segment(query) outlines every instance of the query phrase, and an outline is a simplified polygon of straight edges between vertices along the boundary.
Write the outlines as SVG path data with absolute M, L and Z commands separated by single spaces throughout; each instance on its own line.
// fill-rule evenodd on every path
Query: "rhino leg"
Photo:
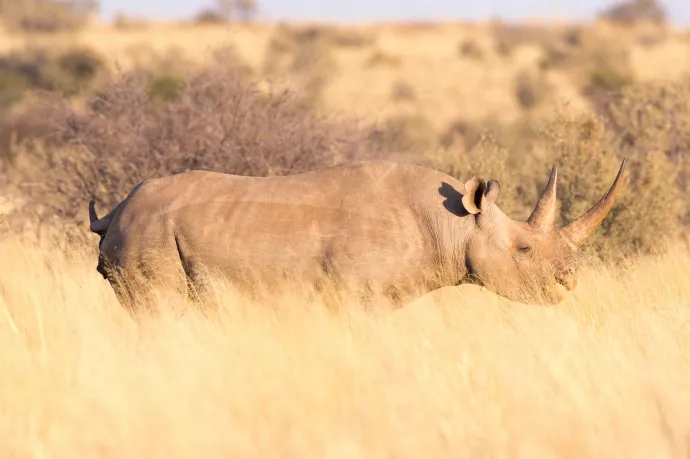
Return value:
M 110 283 L 119 302 L 131 311 L 154 308 L 153 296 L 156 290 L 162 289 L 175 295 L 188 295 L 187 278 L 172 231 L 161 231 L 162 235 L 154 240 L 140 238 L 129 240 L 123 236 L 109 238 L 110 234 L 103 241 L 97 269 Z M 119 241 L 116 245 L 113 241 Z

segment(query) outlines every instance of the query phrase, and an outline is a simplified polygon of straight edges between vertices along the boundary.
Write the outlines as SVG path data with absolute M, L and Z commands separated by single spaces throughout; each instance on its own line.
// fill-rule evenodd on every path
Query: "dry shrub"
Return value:
M 569 28 L 565 32 L 555 35 L 552 40 L 544 42 L 544 50 L 545 54 L 540 64 L 541 69 L 557 69 L 568 74 L 570 78 L 593 103 L 597 106 L 623 87 L 634 82 L 634 74 L 630 61 L 630 53 L 632 48 L 633 40 L 627 40 L 623 37 L 614 41 L 598 27 L 580 27 L 578 28 Z
M 463 57 L 474 60 L 480 60 L 483 58 L 484 54 L 483 50 L 479 43 L 475 40 L 469 38 L 461 41 L 458 46 L 458 54 Z
M 34 198 L 45 205 L 47 213 L 68 221 L 83 223 L 85 204 L 94 197 L 102 208 L 109 208 L 124 197 L 141 180 L 197 169 L 256 176 L 297 173 L 335 165 L 341 162 L 376 157 L 383 154 L 379 143 L 371 130 L 361 129 L 354 120 L 324 116 L 308 108 L 301 98 L 288 91 L 264 93 L 242 73 L 229 68 L 213 67 L 188 76 L 176 99 L 165 101 L 150 97 L 152 78 L 139 72 L 126 73 L 119 76 L 92 101 L 84 112 L 73 109 L 65 101 L 55 97 L 46 100 L 35 108 L 46 118 L 54 121 L 56 139 L 62 144 L 61 148 L 43 149 L 39 144 L 25 145 L 25 152 L 44 165 L 41 179 L 45 185 Z
M 498 204 L 513 218 L 523 219 L 528 216 L 547 180 L 550 167 L 555 164 L 559 172 L 560 223 L 564 224 L 579 216 L 598 201 L 610 186 L 623 157 L 628 158 L 627 174 L 623 189 L 611 212 L 584 247 L 585 253 L 605 259 L 619 259 L 622 254 L 637 251 L 647 253 L 655 251 L 664 240 L 687 235 L 690 222 L 690 212 L 684 202 L 687 198 L 690 174 L 686 153 L 690 145 L 690 80 L 673 83 L 653 83 L 630 86 L 604 104 L 606 111 L 601 115 L 570 115 L 560 110 L 550 119 L 528 132 L 494 129 L 495 135 L 484 134 L 476 145 L 470 146 L 459 136 L 446 139 L 447 147 L 431 157 L 435 167 L 465 181 L 473 174 L 499 179 L 503 188 Z
M 223 24 L 228 22 L 227 18 L 221 13 L 215 9 L 211 8 L 205 8 L 199 12 L 194 16 L 193 21 L 195 24 L 204 25 L 214 25 Z
M 365 62 L 365 67 L 369 68 L 382 67 L 399 67 L 402 63 L 401 57 L 392 54 L 382 50 L 378 49 L 372 52 Z
M 221 16 L 227 20 L 240 20 L 245 22 L 250 20 L 258 13 L 259 7 L 257 0 L 216 0 L 216 7 Z
M 84 25 L 90 13 L 94 12 L 97 2 L 90 0 L 70 0 L 66 1 L 52 0 L 0 0 L 0 18 L 7 29 L 37 33 L 35 32 L 49 33 L 63 31 L 72 31 Z
M 464 149 L 469 149 L 477 143 L 481 136 L 481 129 L 474 123 L 461 118 L 459 118 L 449 123 L 447 127 L 439 136 L 438 143 L 441 148 L 445 149 L 453 147 L 456 143 Z
M 77 47 L 64 50 L 55 50 L 47 48 L 35 48 L 31 47 L 20 51 L 14 51 L 0 58 L 0 90 L 0 106 L 8 106 L 20 101 L 30 89 L 40 89 L 61 92 L 68 96 L 71 96 L 92 88 L 98 77 L 103 74 L 104 64 L 100 56 L 88 48 Z
M 345 28 L 339 28 L 331 27 L 329 30 L 329 41 L 335 46 L 343 48 L 361 48 L 370 46 L 375 43 L 375 36 L 370 32 L 358 31 Z
M 543 168 L 540 162 L 529 156 L 522 154 L 513 154 L 505 147 L 501 143 L 495 131 L 486 129 L 480 133 L 478 142 L 470 147 L 459 138 L 460 142 L 451 144 L 448 149 L 440 150 L 430 155 L 431 164 L 436 168 L 456 178 L 462 182 L 469 180 L 474 175 L 481 176 L 488 180 L 493 178 L 499 180 L 501 187 L 501 193 L 498 199 L 498 205 L 513 219 L 527 218 L 538 198 L 537 181 L 534 174 L 548 175 L 548 170 Z
M 293 49 L 300 46 L 308 46 L 309 44 L 317 42 L 332 46 L 357 48 L 372 44 L 374 40 L 374 36 L 370 33 L 361 32 L 348 28 L 317 26 L 308 26 L 304 27 L 281 24 L 278 28 L 274 37 L 274 41 L 270 46 L 277 46 L 289 49 Z
M 492 29 L 494 40 L 494 46 L 497 53 L 504 56 L 510 56 L 515 48 L 522 46 L 531 45 L 544 46 L 555 39 L 557 32 L 554 28 L 537 25 L 507 24 L 500 21 L 494 21 L 492 25 Z
M 661 153 L 667 157 L 673 170 L 662 179 L 669 184 L 675 183 L 681 194 L 686 197 L 690 186 L 690 160 L 687 155 L 690 148 L 690 79 L 687 78 L 676 82 L 652 82 L 630 86 L 623 89 L 612 102 L 605 106 L 605 115 L 621 149 L 651 164 L 656 164 L 654 160 Z M 686 206 L 683 217 L 685 225 L 690 225 L 690 210 Z
M 420 153 L 429 148 L 433 147 L 435 140 L 434 128 L 429 119 L 422 114 L 417 112 L 411 113 L 402 113 L 394 115 L 386 119 L 382 131 L 382 140 L 384 144 L 389 145 L 392 150 Z
M 517 77 L 515 83 L 515 96 L 520 106 L 525 110 L 529 110 L 541 104 L 550 94 L 553 91 L 548 82 L 542 75 L 532 72 L 522 71 Z
M 399 102 L 403 102 L 407 101 L 412 102 L 417 99 L 417 94 L 415 89 L 413 85 L 407 81 L 403 79 L 398 79 L 393 83 L 390 96 L 392 101 Z
M 675 177 L 674 166 L 660 150 L 643 151 L 631 149 L 620 141 L 618 136 L 603 119 L 589 115 L 579 118 L 559 114 L 541 129 L 542 148 L 550 154 L 559 167 L 559 193 L 562 223 L 568 222 L 581 215 L 597 202 L 610 186 L 623 157 L 628 157 L 627 176 L 622 189 L 610 213 L 588 240 L 584 251 L 606 258 L 617 258 L 622 254 L 632 251 L 653 252 L 664 239 L 678 237 L 680 228 L 679 189 L 673 185 Z
M 148 20 L 144 18 L 128 14 L 122 12 L 118 12 L 115 16 L 112 21 L 113 27 L 119 30 L 139 30 L 147 28 L 151 24 Z
M 277 29 L 267 47 L 262 70 L 265 76 L 283 78 L 287 76 L 295 80 L 312 103 L 317 103 L 322 100 L 322 95 L 331 77 L 337 72 L 338 68 L 333 52 L 333 43 L 331 34 L 328 29 L 315 27 L 300 28 L 283 25 Z
M 0 172 L 4 169 L 11 168 L 15 166 L 20 147 L 24 142 L 37 140 L 41 139 L 44 142 L 48 142 L 50 135 L 50 120 L 35 116 L 36 114 L 29 111 L 13 110 L 4 112 L 0 114 Z
M 48 133 L 50 119 L 40 113 L 35 113 L 20 104 L 36 90 L 45 90 L 60 93 L 67 97 L 77 96 L 94 88 L 105 73 L 102 58 L 90 49 L 79 47 L 60 50 L 30 47 L 19 51 L 14 51 L 0 57 L 0 107 L 3 111 L 0 115 L 0 169 L 15 162 L 17 151 L 15 146 L 25 140 L 45 138 Z

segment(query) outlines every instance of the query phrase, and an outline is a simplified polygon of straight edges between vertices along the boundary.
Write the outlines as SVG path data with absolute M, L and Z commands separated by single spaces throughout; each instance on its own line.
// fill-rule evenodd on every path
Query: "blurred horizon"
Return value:
M 324 21 L 349 23 L 356 22 L 401 21 L 453 21 L 457 20 L 484 21 L 494 18 L 508 21 L 531 20 L 544 20 L 588 21 L 595 19 L 600 12 L 618 3 L 614 0 L 583 0 L 576 2 L 568 1 L 526 0 L 518 4 L 509 0 L 498 0 L 460 5 L 451 0 L 438 0 L 426 3 L 422 0 L 381 0 L 374 2 L 363 0 L 352 0 L 346 3 L 323 2 L 319 0 L 299 0 L 290 3 L 279 0 L 259 0 L 258 20 Z M 102 0 L 100 17 L 108 21 L 120 13 L 159 20 L 174 20 L 192 16 L 204 9 L 213 8 L 215 0 L 150 0 L 145 2 L 134 0 Z M 670 24 L 677 26 L 690 26 L 690 2 L 679 0 L 663 0 L 659 2 L 666 8 Z

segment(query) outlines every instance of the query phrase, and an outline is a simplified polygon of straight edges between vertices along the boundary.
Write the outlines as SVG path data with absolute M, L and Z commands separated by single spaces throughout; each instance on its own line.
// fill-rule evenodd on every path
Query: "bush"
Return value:
M 332 51 L 333 44 L 332 40 L 333 34 L 324 28 L 313 27 L 301 28 L 285 26 L 281 26 L 275 33 L 268 45 L 263 64 L 263 73 L 270 77 L 278 77 L 282 78 L 286 75 L 297 79 L 306 96 L 311 102 L 316 104 L 322 100 L 323 92 L 326 88 L 329 80 L 337 71 L 337 64 Z
M 368 57 L 365 63 L 365 67 L 369 68 L 378 67 L 400 67 L 402 63 L 402 59 L 398 56 L 393 55 L 377 49 Z
M 521 46 L 530 45 L 544 46 L 549 43 L 553 42 L 557 33 L 555 29 L 543 26 L 521 25 L 506 24 L 496 20 L 492 25 L 492 31 L 494 39 L 494 48 L 497 53 L 506 57 L 511 55 L 513 50 Z
M 641 22 L 648 22 L 662 25 L 667 22 L 667 14 L 665 9 L 657 0 L 631 0 L 626 2 L 621 2 L 602 12 L 600 17 L 611 22 L 629 25 Z
M 0 58 L 0 81 L 4 84 L 0 84 L 0 104 L 6 107 L 20 101 L 28 90 L 35 89 L 62 92 L 69 97 L 90 88 L 105 67 L 101 57 L 89 49 L 85 48 L 75 48 L 64 51 L 55 51 L 44 48 L 30 48 L 20 52 L 16 51 Z
M 473 123 L 460 118 L 459 118 L 448 124 L 450 125 L 439 135 L 438 143 L 442 149 L 452 148 L 457 145 L 466 150 L 471 148 L 478 142 L 481 137 L 480 129 Z
M 199 169 L 254 176 L 277 175 L 302 172 L 335 165 L 344 161 L 382 156 L 383 152 L 372 130 L 361 129 L 353 120 L 329 119 L 305 108 L 304 101 L 290 92 L 264 93 L 246 79 L 240 71 L 212 68 L 192 75 L 185 81 L 177 97 L 163 103 L 150 97 L 151 76 L 140 73 L 122 74 L 97 97 L 93 99 L 85 113 L 78 112 L 56 97 L 47 97 L 37 106 L 42 118 L 54 121 L 55 137 L 62 148 L 42 149 L 39 144 L 25 145 L 26 152 L 44 164 L 43 189 L 34 191 L 36 201 L 46 203 L 45 214 L 83 225 L 85 204 L 94 197 L 102 208 L 109 208 L 124 198 L 135 185 L 145 179 Z
M 180 99 L 180 97 L 184 88 L 184 80 L 180 77 L 170 74 L 154 75 L 149 84 L 148 93 L 150 98 L 155 101 L 161 101 L 168 102 Z
M 5 109 L 21 101 L 28 89 L 27 81 L 19 74 L 14 72 L 5 72 L 0 67 L 0 109 Z
M 458 54 L 469 59 L 478 60 L 482 59 L 483 55 L 482 49 L 478 43 L 474 40 L 470 39 L 464 39 L 458 46 Z
M 227 18 L 218 11 L 214 9 L 210 9 L 206 8 L 208 9 L 204 9 L 195 15 L 193 22 L 197 24 L 204 25 L 212 25 L 223 24 L 227 22 Z
M 26 32 L 37 32 L 50 33 L 68 30 L 74 30 L 82 26 L 88 18 L 88 14 L 93 13 L 98 3 L 90 0 L 73 0 L 69 1 L 51 0 L 0 0 L 0 18 L 5 26 L 11 30 L 18 30 Z
M 434 133 L 434 129 L 427 118 L 421 114 L 417 113 L 408 114 L 400 113 L 387 118 L 384 122 L 384 126 L 382 135 L 383 143 L 389 146 L 392 150 L 419 153 L 427 149 L 432 147 L 435 140 Z
M 462 143 L 454 143 L 447 149 L 441 150 L 430 156 L 432 166 L 456 178 L 464 183 L 473 175 L 481 176 L 488 180 L 492 178 L 498 179 L 501 185 L 500 206 L 512 219 L 527 219 L 539 195 L 539 191 L 537 186 L 539 175 L 547 174 L 548 170 L 544 171 L 542 162 L 526 152 L 512 152 L 502 145 L 496 131 L 487 129 L 478 134 L 479 140 L 470 147 Z
M 634 74 L 630 61 L 630 56 L 633 40 L 628 41 L 624 39 L 613 40 L 599 29 L 595 27 L 569 29 L 544 45 L 545 56 L 539 64 L 542 69 L 556 68 L 569 75 L 570 79 L 580 88 L 582 94 L 591 101 L 595 109 L 599 110 L 601 105 L 624 86 L 634 83 Z
M 398 102 L 409 101 L 415 101 L 417 98 L 416 92 L 413 86 L 408 82 L 402 79 L 397 79 L 399 80 L 395 81 L 391 89 L 391 100 Z
M 690 149 L 690 79 L 687 78 L 677 82 L 653 82 L 628 86 L 622 89 L 615 99 L 605 105 L 604 111 L 608 124 L 620 148 L 649 164 L 653 164 L 660 151 L 670 162 L 673 169 L 663 180 L 668 184 L 673 184 L 673 177 L 678 189 L 686 198 L 690 188 L 690 160 L 688 156 Z M 690 226 L 690 209 L 686 204 L 682 217 L 685 224 Z
M 632 251 L 646 253 L 655 251 L 665 239 L 674 239 L 688 229 L 688 209 L 682 203 L 687 183 L 679 180 L 685 169 L 676 166 L 682 159 L 689 137 L 683 123 L 690 122 L 687 105 L 682 105 L 684 89 L 668 84 L 671 95 L 665 97 L 640 85 L 624 90 L 624 95 L 609 101 L 609 115 L 586 115 L 570 116 L 560 110 L 550 119 L 532 130 L 530 142 L 517 149 L 518 142 L 507 142 L 491 132 L 485 133 L 477 144 L 470 148 L 456 144 L 432 157 L 433 165 L 464 182 L 473 174 L 499 179 L 502 187 L 499 205 L 514 219 L 527 219 L 546 183 L 551 166 L 558 165 L 560 211 L 559 224 L 566 224 L 586 211 L 600 199 L 610 186 L 623 157 L 628 157 L 626 180 L 612 210 L 583 248 L 584 254 L 610 260 Z M 645 100 L 654 101 L 648 109 Z M 509 151 L 502 143 L 514 147 Z M 663 119 L 667 111 L 669 122 Z
M 522 71 L 517 77 L 515 83 L 515 96 L 521 108 L 525 110 L 529 110 L 537 106 L 542 103 L 544 99 L 548 97 L 551 90 L 547 80 L 540 75 L 534 75 L 530 72 Z
M 554 162 L 558 162 L 561 185 L 559 189 L 562 223 L 568 222 L 582 214 L 598 201 L 611 184 L 622 157 L 628 157 L 627 178 L 613 209 L 588 241 L 584 252 L 595 253 L 602 258 L 614 258 L 623 253 L 633 251 L 649 252 L 657 248 L 663 239 L 678 237 L 680 229 L 680 197 L 678 187 L 667 185 L 674 182 L 675 174 L 673 165 L 664 154 L 657 151 L 636 151 L 626 146 L 606 119 L 592 115 L 576 118 L 568 117 L 561 114 L 541 129 L 542 148 L 551 153 Z M 639 126 L 644 131 L 648 126 Z
M 50 134 L 49 119 L 38 116 L 31 111 L 23 112 L 7 111 L 0 114 L 0 170 L 15 166 L 19 147 L 23 142 L 41 139 L 45 142 Z
M 140 30 L 145 28 L 149 26 L 149 22 L 145 19 L 129 15 L 121 12 L 116 14 L 112 21 L 112 26 L 119 30 Z

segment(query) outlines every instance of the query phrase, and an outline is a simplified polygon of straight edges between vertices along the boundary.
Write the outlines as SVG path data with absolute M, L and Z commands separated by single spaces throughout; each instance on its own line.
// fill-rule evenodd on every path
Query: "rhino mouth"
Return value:
M 576 279 L 572 273 L 569 274 L 555 277 L 554 281 L 551 285 L 544 288 L 544 291 L 553 303 L 558 303 L 565 299 L 568 295 L 568 294 L 574 290 L 577 284 Z
M 479 277 L 468 272 L 464 277 L 460 278 L 458 282 L 457 281 L 457 286 L 468 284 L 476 285 L 485 287 L 485 285 Z
M 556 283 L 562 286 L 567 290 L 570 291 L 574 290 L 577 285 L 577 279 L 573 271 L 569 271 L 555 277 Z

